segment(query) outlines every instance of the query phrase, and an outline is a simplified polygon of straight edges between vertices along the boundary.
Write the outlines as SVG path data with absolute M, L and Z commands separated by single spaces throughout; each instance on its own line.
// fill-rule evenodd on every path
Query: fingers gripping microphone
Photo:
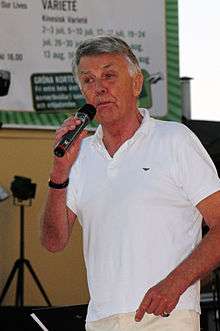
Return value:
M 88 124 L 94 117 L 96 113 L 96 110 L 94 106 L 89 104 L 85 104 L 76 114 L 75 117 L 81 120 L 80 124 L 76 126 L 74 130 L 70 130 L 65 134 L 63 136 L 59 142 L 57 144 L 54 149 L 54 154 L 58 157 L 63 157 L 65 153 L 72 144 L 76 138 Z

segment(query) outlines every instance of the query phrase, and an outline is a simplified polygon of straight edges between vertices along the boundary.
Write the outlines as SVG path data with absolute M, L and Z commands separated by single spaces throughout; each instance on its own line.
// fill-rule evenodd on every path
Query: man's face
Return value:
M 96 56 L 85 56 L 81 58 L 78 69 L 79 78 L 83 95 L 85 96 L 86 102 L 95 106 L 97 111 L 96 116 L 97 121 L 103 124 L 109 124 L 117 120 L 117 121 L 128 117 L 136 108 L 136 102 L 137 98 L 140 93 L 142 85 L 142 77 L 141 73 L 134 74 L 132 77 L 128 70 L 128 63 L 124 55 L 104 53 Z

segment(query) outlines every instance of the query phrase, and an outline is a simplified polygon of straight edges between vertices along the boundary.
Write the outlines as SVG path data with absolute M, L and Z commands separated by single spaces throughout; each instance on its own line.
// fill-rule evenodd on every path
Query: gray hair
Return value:
M 141 70 L 137 59 L 131 49 L 126 42 L 121 39 L 117 37 L 111 36 L 98 36 L 84 41 L 80 43 L 75 53 L 73 61 L 73 75 L 77 82 L 79 82 L 78 77 L 78 67 L 81 57 L 86 56 L 93 56 L 105 53 L 110 53 L 123 55 L 128 62 L 128 69 L 131 76 L 135 74 L 136 72 Z

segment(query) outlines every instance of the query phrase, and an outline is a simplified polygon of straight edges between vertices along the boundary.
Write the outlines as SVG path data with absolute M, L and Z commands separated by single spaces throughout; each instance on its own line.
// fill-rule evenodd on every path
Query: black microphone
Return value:
M 74 130 L 70 130 L 65 134 L 63 136 L 59 142 L 57 144 L 54 149 L 54 154 L 58 157 L 63 157 L 65 153 L 72 144 L 76 138 L 88 124 L 94 117 L 96 113 L 96 110 L 94 106 L 90 104 L 85 104 L 75 115 L 76 118 L 81 120 L 80 124 L 76 126 Z

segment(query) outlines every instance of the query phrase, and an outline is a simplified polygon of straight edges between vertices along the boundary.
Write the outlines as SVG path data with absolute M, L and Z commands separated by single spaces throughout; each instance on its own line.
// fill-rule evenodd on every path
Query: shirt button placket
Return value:
M 113 178 L 117 175 L 118 171 L 116 162 L 113 158 L 109 164 L 107 170 L 107 175 L 109 178 Z

